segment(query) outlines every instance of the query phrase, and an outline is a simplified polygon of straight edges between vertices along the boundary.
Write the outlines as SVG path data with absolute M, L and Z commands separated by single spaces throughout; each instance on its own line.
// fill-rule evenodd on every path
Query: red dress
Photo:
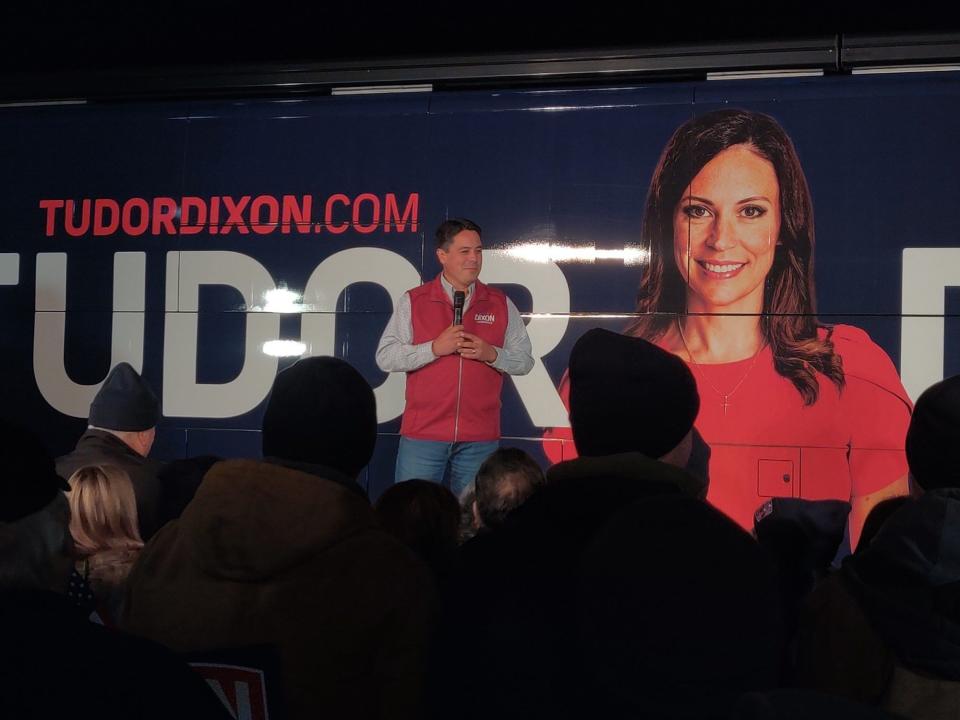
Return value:
M 819 374 L 819 399 L 807 407 L 793 384 L 775 371 L 769 346 L 762 349 L 758 357 L 730 363 L 689 366 L 696 380 L 702 403 L 695 425 L 711 448 L 709 501 L 747 529 L 752 529 L 754 511 L 770 497 L 793 497 L 846 500 L 876 491 L 907 475 L 903 443 L 913 407 L 887 354 L 863 331 L 852 326 L 836 325 L 832 337 L 836 352 L 842 357 L 846 383 L 842 392 L 827 378 Z M 577 457 L 569 428 L 555 428 L 546 432 L 544 448 L 551 462 Z M 730 392 L 743 377 L 744 381 L 728 399 L 725 413 L 720 392 Z M 559 391 L 566 406 L 570 397 L 566 376 Z

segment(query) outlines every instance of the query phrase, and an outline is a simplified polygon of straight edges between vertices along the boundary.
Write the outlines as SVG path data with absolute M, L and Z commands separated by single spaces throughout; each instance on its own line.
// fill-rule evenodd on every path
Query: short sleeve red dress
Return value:
M 697 382 L 702 404 L 695 425 L 711 448 L 709 501 L 744 527 L 750 530 L 756 509 L 772 496 L 847 500 L 879 490 L 907 475 L 904 441 L 912 406 L 890 358 L 864 331 L 851 326 L 836 325 L 831 336 L 836 351 L 842 359 L 846 382 L 842 391 L 823 375 L 819 375 L 819 398 L 813 405 L 806 406 L 793 384 L 775 371 L 770 347 L 763 348 L 758 357 L 730 363 L 689 366 Z M 549 429 L 544 437 L 544 449 L 552 463 L 577 456 L 569 428 Z M 559 391 L 566 406 L 569 393 L 566 375 Z M 724 406 L 722 393 L 735 389 Z

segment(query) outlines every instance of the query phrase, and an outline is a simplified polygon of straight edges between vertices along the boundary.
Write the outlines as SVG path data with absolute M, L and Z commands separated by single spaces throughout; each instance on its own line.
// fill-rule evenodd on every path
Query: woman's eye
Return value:
M 767 210 L 764 208 L 757 206 L 746 206 L 741 209 L 741 216 L 748 218 L 759 218 L 766 214 Z
M 693 204 L 683 206 L 683 213 L 688 217 L 692 219 L 699 219 L 707 217 L 710 215 L 710 211 L 706 206 Z

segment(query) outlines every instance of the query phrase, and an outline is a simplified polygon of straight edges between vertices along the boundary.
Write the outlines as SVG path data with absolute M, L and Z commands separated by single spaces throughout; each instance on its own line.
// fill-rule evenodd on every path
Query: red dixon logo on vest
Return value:
M 477 313 L 474 318 L 475 322 L 483 324 L 493 325 L 495 321 L 495 315 L 492 313 L 483 314 L 481 313 Z

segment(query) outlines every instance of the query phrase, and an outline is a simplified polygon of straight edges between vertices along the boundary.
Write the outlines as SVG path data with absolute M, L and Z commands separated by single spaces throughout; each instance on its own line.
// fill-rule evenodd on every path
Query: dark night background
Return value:
M 232 64 L 307 63 L 409 56 L 427 57 L 504 52 L 532 52 L 784 39 L 826 35 L 946 33 L 960 29 L 960 24 L 929 3 L 910 3 L 884 7 L 875 2 L 611 3 L 580 3 L 570 10 L 555 2 L 362 2 L 328 2 L 298 3 L 282 0 L 249 6 L 233 2 L 154 2 L 140 5 L 130 2 L 16 3 L 5 8 L 0 28 L 0 83 L 5 73 L 75 71 L 181 66 L 228 68 Z

